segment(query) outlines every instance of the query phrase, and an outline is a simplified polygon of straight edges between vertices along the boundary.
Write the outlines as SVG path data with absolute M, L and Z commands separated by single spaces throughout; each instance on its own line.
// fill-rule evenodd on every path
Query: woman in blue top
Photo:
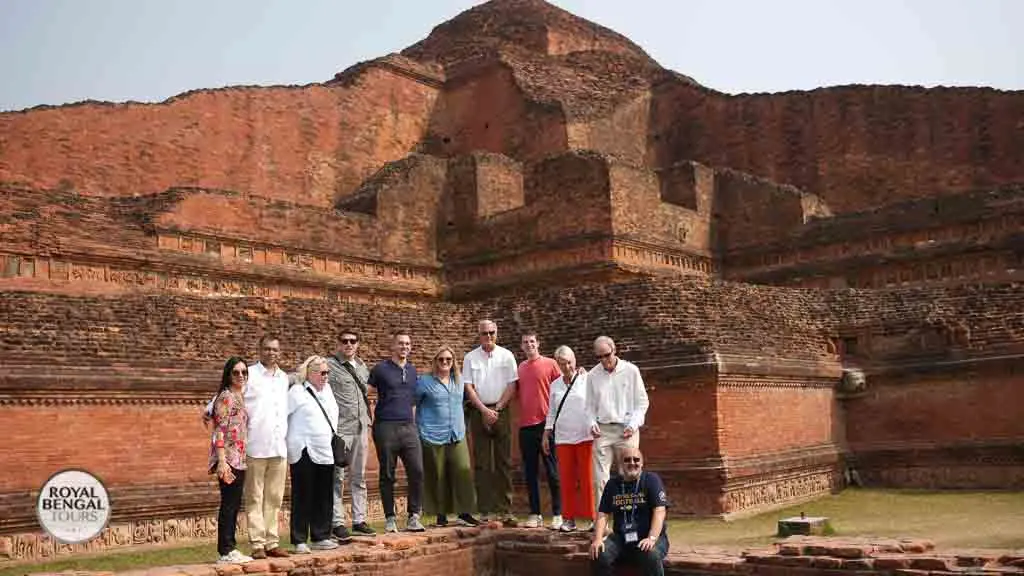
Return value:
M 437 526 L 447 526 L 448 513 L 458 512 L 458 525 L 478 526 L 480 522 L 469 513 L 476 508 L 476 497 L 466 436 L 466 429 L 463 405 L 465 388 L 452 348 L 443 345 L 433 357 L 430 373 L 419 375 L 415 392 L 416 420 L 422 447 L 424 478 L 424 513 L 437 515 Z

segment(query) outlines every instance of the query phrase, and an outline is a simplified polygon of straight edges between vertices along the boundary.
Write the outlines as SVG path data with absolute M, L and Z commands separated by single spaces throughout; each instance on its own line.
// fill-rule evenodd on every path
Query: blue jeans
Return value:
M 636 544 L 626 544 L 620 534 L 613 533 L 604 539 L 604 548 L 596 560 L 592 561 L 592 573 L 596 576 L 611 576 L 615 574 L 615 565 L 619 563 L 632 565 L 641 569 L 642 574 L 649 576 L 664 576 L 664 560 L 667 554 L 669 546 L 668 540 L 665 535 L 660 536 L 652 549 L 646 552 L 640 550 Z

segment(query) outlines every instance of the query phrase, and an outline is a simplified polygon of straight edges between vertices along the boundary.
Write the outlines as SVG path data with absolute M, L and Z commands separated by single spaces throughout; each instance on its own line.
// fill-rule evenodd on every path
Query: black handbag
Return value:
M 311 388 L 305 388 L 313 398 L 321 410 L 332 432 L 331 446 L 334 460 L 335 467 L 345 468 L 349 466 L 351 462 L 352 452 L 352 447 L 347 445 L 342 437 L 337 435 L 324 408 Z

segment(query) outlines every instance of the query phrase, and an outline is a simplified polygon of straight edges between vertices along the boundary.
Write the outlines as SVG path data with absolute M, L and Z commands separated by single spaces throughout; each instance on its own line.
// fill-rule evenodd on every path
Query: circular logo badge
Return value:
M 110 517 L 109 497 L 106 488 L 98 478 L 83 470 L 72 469 L 61 471 L 50 477 L 41 489 L 37 502 L 37 514 L 41 527 L 54 539 L 66 544 L 84 543 L 98 536 L 106 526 Z

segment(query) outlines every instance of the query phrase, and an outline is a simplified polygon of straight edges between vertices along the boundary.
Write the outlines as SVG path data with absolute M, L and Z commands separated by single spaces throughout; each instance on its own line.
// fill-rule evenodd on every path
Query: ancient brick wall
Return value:
M 535 160 L 568 149 L 564 114 L 558 107 L 528 99 L 522 92 L 512 71 L 506 64 L 496 62 L 450 82 L 435 104 L 429 126 L 429 133 L 421 149 L 432 154 L 452 156 L 482 151 L 504 154 L 521 161 Z
M 0 180 L 23 182 L 38 187 L 67 186 L 86 194 L 122 196 L 158 192 L 177 185 L 227 189 L 305 204 L 324 206 L 351 192 L 385 162 L 402 158 L 424 137 L 437 97 L 437 88 L 379 68 L 369 68 L 350 85 L 258 88 L 234 88 L 191 92 L 158 104 L 109 104 L 93 103 L 0 114 Z
M 675 78 L 653 88 L 650 129 L 651 157 L 658 167 L 689 159 L 717 166 L 726 166 L 800 188 L 822 197 L 835 212 L 860 211 L 903 199 L 958 192 L 1024 180 L 1024 161 L 1018 152 L 1024 145 L 1024 132 L 1012 128 L 1024 114 L 1024 94 L 977 88 L 934 88 L 886 86 L 853 86 L 774 94 L 724 95 Z

